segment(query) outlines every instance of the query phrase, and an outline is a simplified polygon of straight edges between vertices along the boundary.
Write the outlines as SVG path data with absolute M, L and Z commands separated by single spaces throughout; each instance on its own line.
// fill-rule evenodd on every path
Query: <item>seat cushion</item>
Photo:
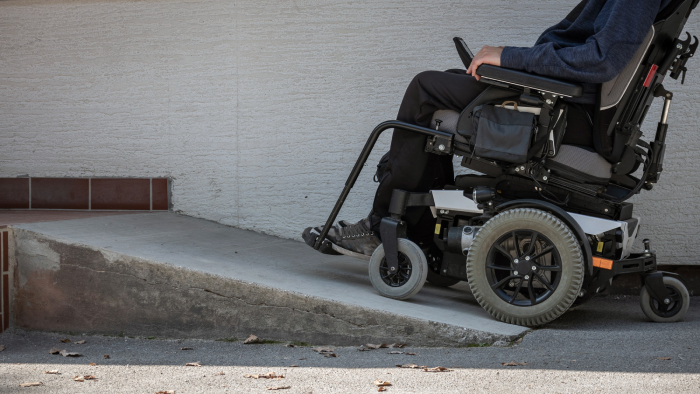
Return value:
M 602 184 L 607 184 L 610 180 L 612 173 L 612 164 L 596 152 L 592 148 L 573 145 L 561 145 L 558 154 L 553 158 L 547 160 L 545 166 L 555 174 L 568 179 L 585 183 Z

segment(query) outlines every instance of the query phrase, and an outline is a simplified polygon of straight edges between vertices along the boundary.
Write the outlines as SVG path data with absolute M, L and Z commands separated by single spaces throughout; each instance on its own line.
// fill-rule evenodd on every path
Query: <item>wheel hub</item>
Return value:
M 532 267 L 533 267 L 529 260 L 521 259 L 517 259 L 520 261 L 515 265 L 515 269 L 517 272 L 516 276 L 517 275 L 528 275 L 532 273 Z

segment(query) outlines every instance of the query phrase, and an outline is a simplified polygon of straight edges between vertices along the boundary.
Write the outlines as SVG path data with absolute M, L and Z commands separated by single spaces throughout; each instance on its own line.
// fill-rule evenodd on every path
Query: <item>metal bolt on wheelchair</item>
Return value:
M 674 95 L 661 85 L 667 73 L 674 79 L 685 78 L 686 63 L 698 47 L 698 38 L 679 39 L 679 35 L 699 0 L 676 0 L 660 13 L 637 53 L 618 77 L 602 85 L 592 127 L 609 139 L 605 150 L 562 144 L 570 98 L 582 96 L 582 85 L 490 65 L 481 65 L 477 72 L 490 86 L 461 112 L 436 111 L 431 129 L 396 121 L 381 122 L 372 132 L 353 169 L 340 196 L 313 248 L 331 248 L 326 236 L 382 131 L 398 128 L 427 136 L 426 151 L 434 154 L 462 156 L 461 165 L 482 174 L 457 176 L 453 186 L 423 194 L 394 189 L 389 211 L 391 215 L 381 220 L 381 244 L 370 258 L 369 278 L 381 296 L 404 300 L 416 294 L 427 281 L 439 286 L 450 286 L 466 280 L 479 304 L 499 321 L 528 326 L 544 325 L 564 314 L 572 305 L 584 303 L 607 288 L 618 275 L 639 275 L 643 284 L 640 296 L 641 309 L 652 322 L 672 322 L 682 320 L 688 308 L 689 294 L 682 276 L 657 270 L 656 256 L 649 240 L 644 240 L 644 252 L 631 252 L 640 227 L 640 218 L 633 216 L 633 204 L 626 201 L 641 191 L 651 191 L 662 175 L 669 108 Z M 417 206 L 430 207 L 436 220 L 433 247 L 424 250 L 406 238 L 406 223 L 402 220 L 407 208 Z M 663 111 L 654 138 L 646 142 L 640 128 L 651 104 L 656 97 L 663 98 Z M 458 52 L 467 67 L 472 55 L 461 38 L 454 38 Z

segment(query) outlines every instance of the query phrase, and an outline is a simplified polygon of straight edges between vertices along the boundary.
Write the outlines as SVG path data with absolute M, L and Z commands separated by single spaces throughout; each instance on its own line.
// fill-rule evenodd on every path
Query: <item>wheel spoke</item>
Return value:
M 535 275 L 539 281 L 549 290 L 551 291 L 555 291 L 554 290 L 551 286 L 551 285 L 547 279 L 539 274 L 540 273 L 534 273 L 534 277 Z
M 487 265 L 486 267 L 491 269 L 500 270 L 512 271 L 513 269 L 509 267 L 498 266 L 494 265 Z
M 534 305 L 536 304 L 536 296 L 534 292 L 533 283 L 533 282 L 531 279 L 528 284 L 528 292 L 530 297 L 531 305 L 535 306 Z
M 537 240 L 538 233 L 534 231 L 533 231 L 531 236 L 530 241 L 528 248 L 528 250 L 525 254 L 528 256 L 533 255 L 531 254 L 535 251 L 535 247 Z
M 562 269 L 561 266 L 553 266 L 555 265 L 549 266 L 541 266 L 539 265 L 537 266 L 539 270 L 548 271 L 555 271 L 559 272 L 563 270 Z
M 504 285 L 504 284 L 510 280 L 518 277 L 514 275 L 512 275 L 503 279 L 491 286 L 492 289 L 498 289 Z
M 497 245 L 494 245 L 495 250 L 499 252 L 508 258 L 510 263 L 511 263 L 513 262 L 513 258 L 510 253 L 505 250 L 501 245 L 495 244 Z
M 523 282 L 524 281 L 520 280 L 518 285 L 510 301 L 508 302 L 511 304 L 515 301 L 522 287 Z
M 520 257 L 522 256 L 522 252 L 521 252 L 517 236 L 515 231 L 516 230 L 512 231 L 512 236 L 514 241 L 516 254 L 519 258 Z
M 554 246 L 550 246 L 544 249 L 534 256 L 531 257 L 531 260 L 534 260 L 543 256 L 547 254 L 552 252 L 554 250 Z

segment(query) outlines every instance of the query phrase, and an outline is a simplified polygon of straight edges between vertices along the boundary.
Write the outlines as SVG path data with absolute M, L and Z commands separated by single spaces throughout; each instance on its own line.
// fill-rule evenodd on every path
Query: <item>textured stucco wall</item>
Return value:
M 31 1 L 0 0 L 0 176 L 106 176 L 173 177 L 173 207 L 182 213 L 294 239 L 305 226 L 324 222 L 368 133 L 379 122 L 394 117 L 404 90 L 413 75 L 425 69 L 444 69 L 461 66 L 450 39 L 459 34 L 476 50 L 483 45 L 531 45 L 541 30 L 563 18 L 578 0 L 369 1 L 261 0 Z M 700 136 L 697 130 L 700 92 L 699 65 L 692 60 L 686 86 L 671 81 L 668 86 L 676 91 L 664 177 L 655 190 L 635 199 L 645 222 L 642 235 L 653 239 L 664 263 L 699 264 L 700 244 L 696 239 L 700 214 L 695 163 L 700 156 Z M 375 163 L 388 144 L 388 135 L 383 138 L 340 217 L 355 220 L 368 212 L 375 185 L 371 181 Z M 645 131 L 653 133 L 659 108 L 650 115 Z M 700 32 L 697 14 L 687 26 L 690 31 Z

